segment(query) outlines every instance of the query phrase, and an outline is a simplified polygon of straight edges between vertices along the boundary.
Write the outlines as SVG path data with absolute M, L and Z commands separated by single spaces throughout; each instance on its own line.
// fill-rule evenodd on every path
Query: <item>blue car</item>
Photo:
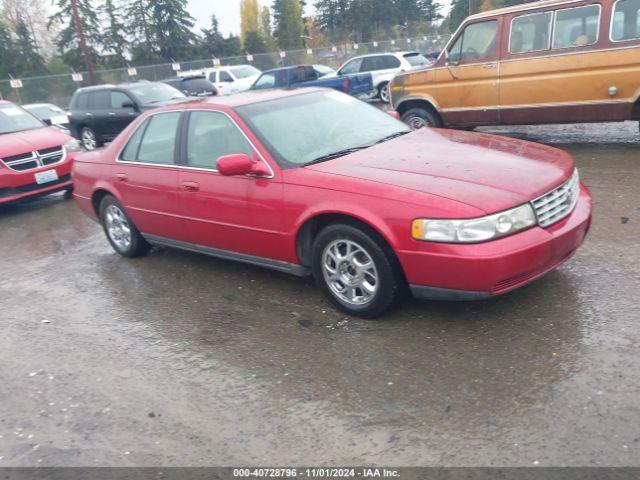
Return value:
M 321 87 L 334 89 L 355 96 L 369 94 L 373 91 L 373 83 L 371 73 L 327 77 L 323 77 L 324 73 L 313 65 L 299 65 L 274 69 L 263 72 L 253 85 L 252 90 L 280 88 L 313 87 Z

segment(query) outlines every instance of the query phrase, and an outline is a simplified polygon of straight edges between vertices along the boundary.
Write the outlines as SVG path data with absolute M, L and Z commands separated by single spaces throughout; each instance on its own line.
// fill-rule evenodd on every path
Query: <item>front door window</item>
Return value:
M 498 24 L 497 20 L 492 20 L 468 25 L 448 52 L 450 63 L 478 62 L 489 60 L 493 57 L 498 29 Z

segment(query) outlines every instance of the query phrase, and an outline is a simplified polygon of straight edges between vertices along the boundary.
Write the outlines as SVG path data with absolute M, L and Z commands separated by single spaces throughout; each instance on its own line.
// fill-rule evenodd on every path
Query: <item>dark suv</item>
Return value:
M 201 75 L 201 76 L 175 77 L 161 81 L 171 86 L 182 92 L 188 96 L 213 96 L 218 95 L 218 91 L 211 81 L 207 80 L 205 76 Z
M 70 106 L 70 127 L 72 135 L 81 141 L 86 150 L 92 150 L 113 139 L 144 111 L 161 106 L 182 101 L 186 98 L 183 93 L 170 86 L 163 83 L 141 81 L 133 83 L 125 83 L 117 85 L 103 85 L 78 89 L 73 95 Z

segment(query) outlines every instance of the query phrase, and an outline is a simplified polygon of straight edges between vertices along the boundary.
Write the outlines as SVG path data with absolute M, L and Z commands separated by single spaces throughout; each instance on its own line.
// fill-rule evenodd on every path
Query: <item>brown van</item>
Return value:
M 433 66 L 429 69 L 399 75 L 391 82 L 391 102 L 405 122 L 414 128 L 425 126 L 470 127 L 486 125 L 622 121 L 640 118 L 640 0 L 547 0 L 481 13 L 467 18 L 453 36 Z

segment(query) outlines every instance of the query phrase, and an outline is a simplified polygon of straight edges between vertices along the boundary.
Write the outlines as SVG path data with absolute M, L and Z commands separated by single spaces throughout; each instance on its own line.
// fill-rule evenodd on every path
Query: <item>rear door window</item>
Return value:
M 292 84 L 301 83 L 303 82 L 317 80 L 317 75 L 313 67 L 309 66 L 304 66 L 300 67 L 295 67 L 291 73 L 291 80 Z
M 548 50 L 550 47 L 551 36 L 552 12 L 544 12 L 516 17 L 512 20 L 509 44 L 509 53 L 523 53 L 535 51 Z
M 384 60 L 384 56 L 374 56 L 370 57 L 363 58 L 362 65 L 359 71 L 364 72 L 377 71 L 386 69 Z
M 640 39 L 640 0 L 618 0 L 615 4 L 612 23 L 611 34 L 612 41 L 622 41 Z
M 111 91 L 110 96 L 110 103 L 112 109 L 122 109 L 124 104 L 128 103 L 132 103 L 130 97 L 124 93 L 119 91 Z
M 99 91 L 91 93 L 91 108 L 95 110 L 108 110 L 110 107 L 110 93 L 107 89 L 102 91 Z
M 463 62 L 476 62 L 490 59 L 493 55 L 498 29 L 498 20 L 491 20 L 471 24 L 466 27 L 449 51 L 449 61 L 454 63 Z
M 400 60 L 396 57 L 391 55 L 387 55 L 382 58 L 383 66 L 384 69 L 391 69 L 400 68 L 401 64 Z
M 228 72 L 224 71 L 220 71 L 219 74 L 220 78 L 220 82 L 224 82 L 231 83 L 234 81 L 230 74 Z
M 577 47 L 591 45 L 597 42 L 598 36 L 601 6 L 597 5 L 588 5 L 588 6 L 566 9 L 557 11 L 554 24 L 553 45 L 554 49 Z
M 122 160 L 144 163 L 167 165 L 175 164 L 175 150 L 178 126 L 181 112 L 167 112 L 153 115 L 146 120 L 131 137 L 121 156 Z
M 75 106 L 75 108 L 83 110 L 85 110 L 89 108 L 89 94 L 87 93 L 80 93 L 77 98 Z

